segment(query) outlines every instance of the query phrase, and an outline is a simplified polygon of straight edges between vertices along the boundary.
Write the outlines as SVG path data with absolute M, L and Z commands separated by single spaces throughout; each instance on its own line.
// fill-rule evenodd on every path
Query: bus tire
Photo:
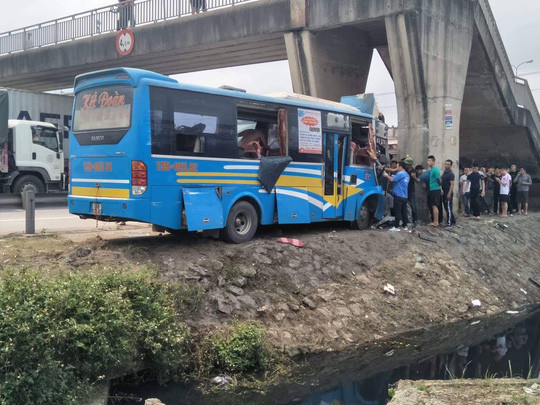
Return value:
M 355 228 L 361 230 L 365 230 L 369 228 L 371 221 L 371 214 L 367 205 L 367 203 L 364 203 L 360 208 L 359 212 L 358 217 L 354 224 Z
M 221 234 L 223 239 L 228 242 L 237 244 L 244 243 L 252 239 L 256 232 L 258 225 L 258 215 L 254 206 L 246 201 L 238 201 L 233 206 L 229 212 L 225 228 L 222 230 Z
M 45 186 L 41 180 L 37 177 L 33 175 L 23 175 L 16 180 L 13 186 L 13 193 L 20 194 L 27 190 L 33 191 L 37 194 L 45 193 Z

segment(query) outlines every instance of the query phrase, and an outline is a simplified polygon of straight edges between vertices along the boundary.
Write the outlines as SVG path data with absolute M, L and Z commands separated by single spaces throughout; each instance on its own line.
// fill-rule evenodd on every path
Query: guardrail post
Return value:
M 25 234 L 35 234 L 35 204 L 36 196 L 35 191 L 27 190 L 22 193 L 23 204 L 23 208 L 26 214 L 25 222 Z

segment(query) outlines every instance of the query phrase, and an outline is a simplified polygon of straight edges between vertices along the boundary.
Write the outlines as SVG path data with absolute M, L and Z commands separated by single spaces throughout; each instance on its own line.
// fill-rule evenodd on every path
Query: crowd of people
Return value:
M 428 156 L 427 161 L 427 169 L 420 165 L 414 166 L 413 158 L 407 157 L 400 161 L 391 161 L 388 167 L 384 168 L 383 175 L 388 182 L 388 192 L 393 198 L 393 211 L 395 218 L 395 226 L 389 230 L 395 232 L 409 229 L 409 206 L 412 214 L 412 226 L 416 226 L 418 222 L 418 203 L 416 195 L 416 185 L 420 184 L 427 194 L 427 204 L 431 218 L 430 226 L 437 227 L 443 224 L 447 227 L 452 227 L 457 222 L 454 213 L 454 192 L 456 188 L 456 176 L 453 170 L 454 161 L 448 159 L 444 163 L 444 170 L 441 174 L 434 156 Z M 461 170 L 458 177 L 459 209 L 462 216 L 480 219 L 480 215 L 499 215 L 504 218 L 513 215 L 528 215 L 528 205 L 529 189 L 532 184 L 532 179 L 524 167 L 518 171 L 516 166 L 497 168 L 493 167 L 485 168 L 474 164 L 471 168 L 467 167 Z

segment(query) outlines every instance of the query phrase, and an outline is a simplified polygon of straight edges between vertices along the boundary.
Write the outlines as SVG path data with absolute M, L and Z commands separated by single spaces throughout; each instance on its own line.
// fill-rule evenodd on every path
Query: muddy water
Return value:
M 375 405 L 388 403 L 388 387 L 400 380 L 502 377 L 507 376 L 538 377 L 540 370 L 540 307 L 522 309 L 514 313 L 504 313 L 484 319 L 475 319 L 444 326 L 437 326 L 404 334 L 396 338 L 360 347 L 348 353 L 329 353 L 307 356 L 298 359 L 298 369 L 293 382 L 287 381 L 274 387 L 262 397 L 256 394 L 239 397 L 227 394 L 219 397 L 204 398 L 195 387 L 182 384 L 171 384 L 167 386 L 160 386 L 154 383 L 127 383 L 116 382 L 111 389 L 110 405 L 133 405 L 144 404 L 144 398 L 158 398 L 167 405 L 245 404 L 285 404 L 318 405 L 329 404 L 352 405 Z

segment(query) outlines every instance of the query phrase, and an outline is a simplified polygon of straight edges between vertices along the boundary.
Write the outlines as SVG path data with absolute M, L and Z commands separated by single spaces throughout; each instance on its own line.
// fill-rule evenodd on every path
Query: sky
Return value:
M 534 60 L 533 63 L 522 65 L 519 70 L 519 75 L 528 80 L 538 105 L 540 104 L 540 0 L 489 0 L 511 62 L 516 65 L 528 60 Z M 266 94 L 276 92 L 293 91 L 287 61 L 271 63 L 176 75 L 172 77 L 183 82 L 217 87 L 223 84 L 243 88 L 252 93 Z M 0 18 L 0 33 L 30 25 L 113 4 L 116 1 L 106 0 L 28 0 L 19 3 L 8 0 L 0 0 L 1 9 Z M 380 107 L 390 125 L 397 125 L 397 113 L 393 82 L 381 60 L 375 51 L 366 91 L 375 93 Z

